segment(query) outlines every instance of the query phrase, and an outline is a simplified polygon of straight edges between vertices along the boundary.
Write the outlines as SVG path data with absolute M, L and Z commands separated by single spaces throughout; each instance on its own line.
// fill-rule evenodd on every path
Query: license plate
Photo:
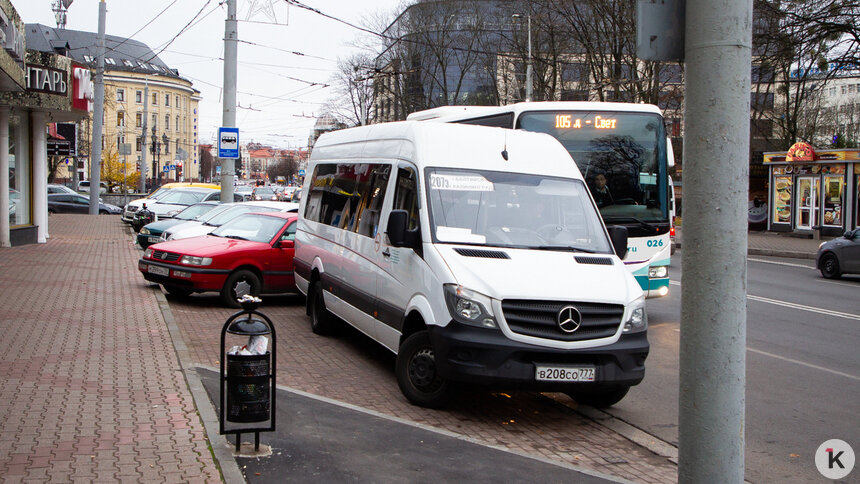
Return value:
M 589 367 L 550 366 L 537 365 L 536 370 L 535 377 L 537 381 L 575 382 L 593 382 L 595 379 L 595 367 Z
M 168 268 L 158 267 L 160 266 L 149 265 L 148 270 L 149 273 L 162 276 L 168 276 L 169 274 L 169 270 Z
M 161 240 L 159 236 L 149 236 L 148 239 L 148 241 L 153 243 L 157 243 L 161 242 Z

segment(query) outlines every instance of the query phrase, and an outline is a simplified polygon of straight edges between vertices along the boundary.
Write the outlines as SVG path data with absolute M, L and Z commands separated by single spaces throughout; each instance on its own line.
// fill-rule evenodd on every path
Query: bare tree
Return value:
M 786 149 L 797 140 L 814 142 L 821 125 L 819 118 L 823 112 L 820 105 L 822 92 L 830 81 L 848 69 L 858 68 L 858 16 L 860 1 L 827 0 L 823 2 L 782 0 L 770 1 L 756 1 L 757 22 L 754 41 L 761 67 L 773 70 L 773 93 L 768 91 L 767 83 L 760 84 L 759 89 L 765 93 L 754 93 L 752 109 L 758 108 L 757 103 L 771 103 L 774 109 L 757 109 L 760 117 L 776 128 L 773 136 L 778 148 Z
M 373 66 L 373 57 L 368 53 L 358 53 L 343 59 L 338 59 L 338 68 L 333 81 L 335 88 L 335 97 L 326 103 L 325 110 L 346 124 L 352 126 L 370 124 L 374 97 L 373 82 L 373 77 L 375 70 Z

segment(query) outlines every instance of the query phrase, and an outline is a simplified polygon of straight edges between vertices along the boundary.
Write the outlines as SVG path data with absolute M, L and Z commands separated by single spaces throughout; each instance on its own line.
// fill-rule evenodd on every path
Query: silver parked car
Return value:
M 839 278 L 842 274 L 849 273 L 855 273 L 860 274 L 860 228 L 854 230 L 845 232 L 843 236 L 823 243 L 819 246 L 818 252 L 816 258 L 816 265 L 824 278 Z

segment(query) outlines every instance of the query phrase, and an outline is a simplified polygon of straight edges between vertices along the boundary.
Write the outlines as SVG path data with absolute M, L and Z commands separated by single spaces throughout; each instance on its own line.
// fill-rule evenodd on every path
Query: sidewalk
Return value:
M 50 216 L 50 241 L 46 244 L 0 249 L 0 332 L 0 382 L 4 391 L 0 401 L 0 474 L 5 482 L 40 481 L 65 482 L 222 482 L 220 476 L 153 290 L 142 284 L 137 269 L 138 251 L 133 245 L 126 226 L 116 216 L 54 215 Z
M 821 242 L 832 239 L 834 237 L 822 237 L 819 241 L 811 238 L 805 238 L 772 232 L 748 232 L 748 255 L 755 255 L 807 259 L 815 259 L 818 248 Z M 682 248 L 682 227 L 676 227 L 676 248 Z

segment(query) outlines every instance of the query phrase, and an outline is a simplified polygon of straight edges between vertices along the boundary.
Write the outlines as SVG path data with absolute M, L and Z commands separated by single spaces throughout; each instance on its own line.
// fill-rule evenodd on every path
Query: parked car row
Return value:
M 79 194 L 56 193 L 48 195 L 48 214 L 61 213 L 74 213 L 85 214 L 89 213 L 90 197 Z M 122 209 L 115 205 L 104 203 L 100 201 L 98 212 L 100 214 L 120 214 Z

